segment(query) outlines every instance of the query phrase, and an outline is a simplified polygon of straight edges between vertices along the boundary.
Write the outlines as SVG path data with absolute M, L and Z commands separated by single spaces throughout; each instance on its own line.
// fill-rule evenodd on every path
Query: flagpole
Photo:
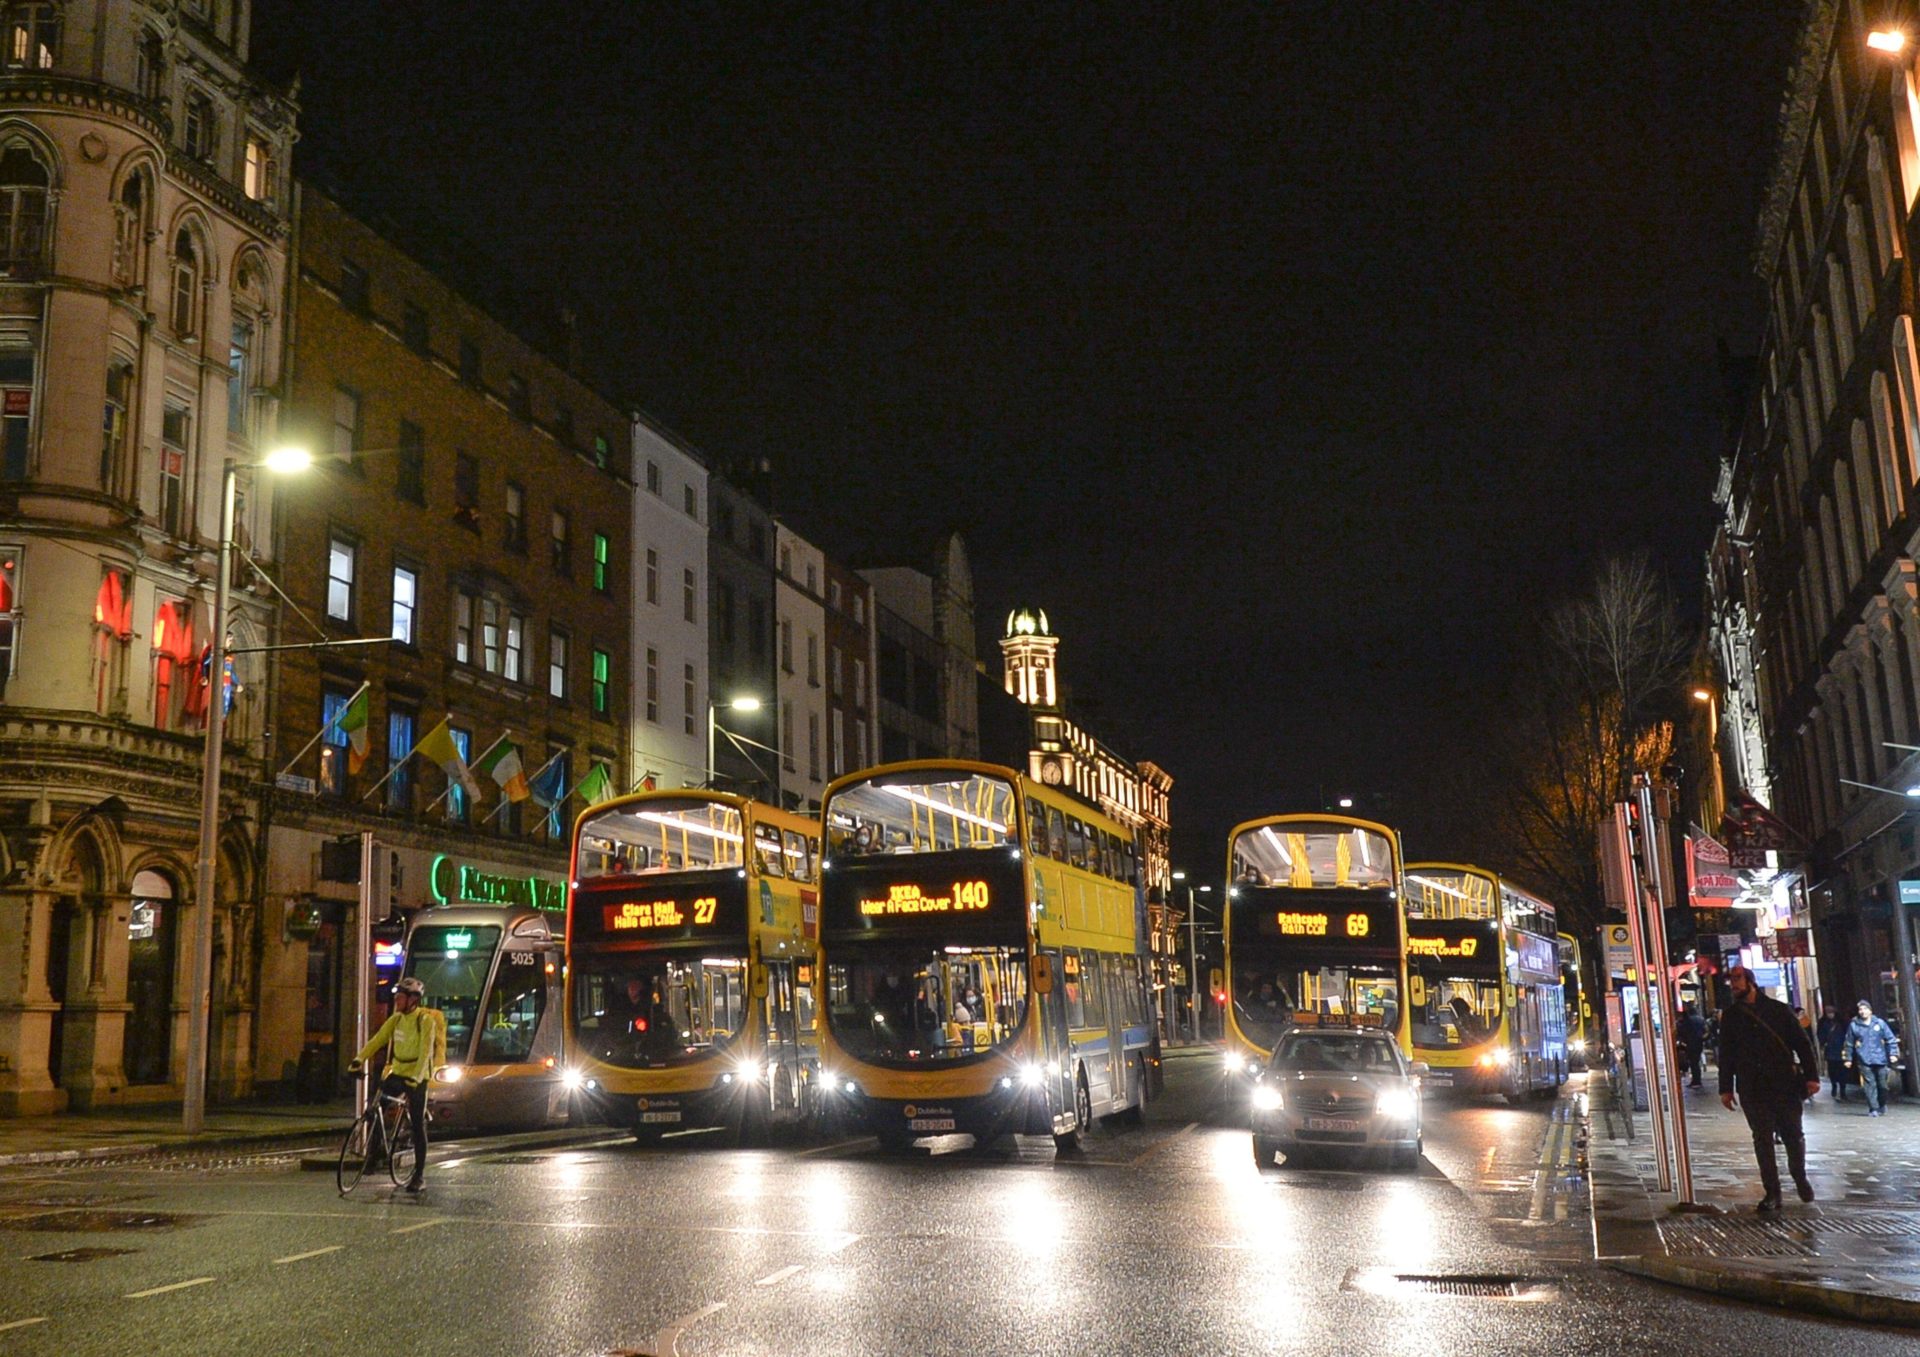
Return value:
M 280 772 L 279 776 L 284 776 L 314 748 L 337 723 L 340 718 L 362 694 L 370 688 L 370 680 L 365 680 L 350 698 L 293 757 Z

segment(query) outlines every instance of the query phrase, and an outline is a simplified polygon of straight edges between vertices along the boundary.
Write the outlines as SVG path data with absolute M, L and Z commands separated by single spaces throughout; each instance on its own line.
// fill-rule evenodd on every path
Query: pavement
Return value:
M 336 1102 L 303 1105 L 237 1104 L 207 1108 L 202 1132 L 190 1135 L 182 1127 L 180 1104 L 164 1104 L 90 1112 L 0 1119 L 0 1167 L 102 1160 L 173 1151 L 220 1148 L 233 1149 L 307 1139 L 337 1139 L 353 1116 L 351 1101 L 344 1098 Z
M 1588 1146 L 1596 1257 L 1624 1271 L 1720 1296 L 1847 1319 L 1920 1328 L 1920 1103 L 1896 1099 L 1882 1118 L 1870 1119 L 1857 1088 L 1846 1103 L 1836 1104 L 1826 1089 L 1805 1108 L 1808 1168 L 1817 1199 L 1809 1205 L 1797 1202 L 1779 1150 L 1787 1201 L 1780 1214 L 1765 1217 L 1753 1211 L 1761 1192 L 1751 1140 L 1742 1114 L 1721 1107 L 1711 1072 L 1704 1088 L 1685 1092 L 1696 1208 L 1680 1208 L 1673 1193 L 1660 1193 L 1648 1114 L 1630 1114 L 1616 1104 L 1604 1078 L 1590 1080 L 1592 1130 Z

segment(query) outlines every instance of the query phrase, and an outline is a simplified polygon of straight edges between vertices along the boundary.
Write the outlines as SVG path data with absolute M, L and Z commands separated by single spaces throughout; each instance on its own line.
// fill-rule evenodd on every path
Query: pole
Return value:
M 1189 953 L 1189 1004 L 1192 1039 L 1196 1044 L 1202 1040 L 1201 1023 L 1201 991 L 1197 952 L 1197 914 L 1195 904 L 1195 895 L 1192 885 L 1188 884 L 1186 889 L 1188 909 Z
M 1677 1032 L 1667 969 L 1668 952 L 1664 915 L 1666 902 L 1672 898 L 1674 887 L 1666 817 L 1658 811 L 1667 798 L 1664 787 L 1657 795 L 1648 778 L 1640 778 L 1636 791 L 1643 824 L 1642 845 L 1648 865 L 1648 924 L 1651 953 L 1659 968 L 1657 982 L 1652 988 L 1658 996 L 1662 1032 L 1661 1054 L 1667 1058 L 1668 1078 L 1665 1085 L 1665 1107 L 1672 1136 L 1676 1191 L 1680 1205 L 1694 1206 L 1694 1197 L 1683 1090 L 1680 1083 L 1680 1072 L 1673 1057 Z
M 1915 1034 L 1920 1032 L 1920 993 L 1916 992 L 1913 931 L 1906 904 L 1900 899 L 1900 882 L 1893 882 L 1893 899 L 1892 908 L 1894 943 L 1897 954 L 1894 959 L 1898 998 L 1903 1010 L 1901 1035 L 1908 1073 L 1903 1082 L 1911 1093 L 1911 1085 L 1906 1083 L 1916 1068 L 1915 1053 L 1920 1050 Z
M 219 543 L 210 646 L 209 689 L 199 839 L 196 867 L 194 930 L 182 1126 L 185 1133 L 196 1134 L 204 1130 L 210 1017 L 213 917 L 215 906 L 221 767 L 224 733 L 227 606 L 236 494 L 237 467 L 230 459 L 223 467 Z
M 1639 870 L 1631 848 L 1629 802 L 1615 803 L 1616 844 L 1622 858 L 1620 867 L 1640 1010 L 1641 1059 L 1647 1080 L 1649 1114 L 1655 1151 L 1659 1191 L 1672 1189 L 1672 1175 L 1659 1082 L 1654 1000 L 1649 997 L 1652 972 L 1641 901 L 1642 893 Z
M 717 784 L 716 753 L 716 740 L 717 714 L 713 703 L 709 700 L 707 707 L 707 717 L 706 768 L 707 785 L 711 788 Z
M 361 835 L 360 876 L 354 935 L 355 961 L 351 971 L 355 987 L 354 1016 L 354 1050 L 356 1054 L 364 1048 L 369 1038 L 369 1008 L 371 932 L 371 913 L 375 890 L 374 873 L 376 845 L 372 831 L 363 831 Z M 354 1083 L 354 1113 L 356 1117 L 364 1113 L 367 1099 L 367 1079 L 356 1079 Z

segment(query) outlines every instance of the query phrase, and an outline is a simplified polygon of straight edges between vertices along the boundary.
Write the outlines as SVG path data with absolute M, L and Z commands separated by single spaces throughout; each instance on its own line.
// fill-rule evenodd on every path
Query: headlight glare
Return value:
M 572 1068 L 562 1070 L 561 1079 L 564 1087 L 570 1090 L 576 1090 L 582 1087 L 584 1080 L 580 1071 Z
M 1035 1064 L 1026 1064 L 1020 1068 L 1020 1079 L 1023 1085 L 1030 1087 L 1037 1087 L 1042 1083 L 1046 1075 L 1045 1067 Z
M 459 1083 L 465 1074 L 463 1068 L 457 1065 L 445 1065 L 438 1068 L 434 1073 L 434 1079 L 439 1082 L 450 1085 Z
M 1394 1088 L 1381 1092 L 1376 1101 L 1377 1111 L 1387 1118 L 1398 1121 L 1408 1120 L 1414 1115 L 1417 1105 L 1416 1097 L 1410 1089 Z
M 1270 1111 L 1282 1109 L 1284 1103 L 1283 1096 L 1278 1088 L 1261 1082 L 1253 1088 L 1250 1099 L 1252 1107 L 1257 1110 Z

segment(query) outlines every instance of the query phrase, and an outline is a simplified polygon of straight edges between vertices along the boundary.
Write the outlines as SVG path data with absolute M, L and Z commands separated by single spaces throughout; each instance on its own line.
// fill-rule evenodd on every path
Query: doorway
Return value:
M 128 1012 L 124 1045 L 124 1068 L 129 1085 L 166 1083 L 169 1077 L 174 1024 L 172 1015 L 178 908 L 170 881 L 159 873 L 144 870 L 134 876 L 128 923 L 128 964 L 127 999 L 132 1009 Z

